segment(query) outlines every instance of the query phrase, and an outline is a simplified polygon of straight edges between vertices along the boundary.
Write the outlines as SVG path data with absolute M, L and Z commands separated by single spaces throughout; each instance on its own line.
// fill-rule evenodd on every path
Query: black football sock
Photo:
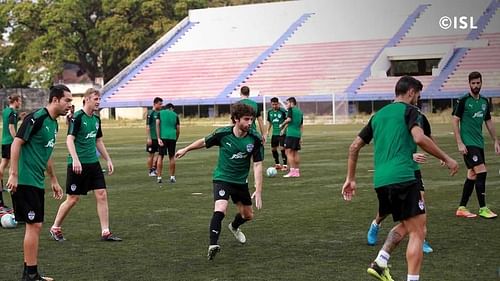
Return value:
M 223 212 L 216 211 L 213 214 L 210 225 L 210 245 L 217 245 L 218 243 L 218 239 L 220 234 L 222 221 L 223 220 L 225 216 Z
M 466 180 L 464 183 L 463 191 L 462 196 L 460 203 L 460 206 L 466 206 L 469 199 L 473 191 L 476 180 L 472 180 L 468 178 L 466 178 Z
M 283 161 L 283 165 L 287 165 L 287 157 L 285 151 L 286 150 L 281 150 L 281 153 Z
M 279 164 L 279 155 L 277 151 L 273 150 L 272 153 L 275 163 L 275 164 Z
M 30 276 L 31 275 L 37 274 L 38 270 L 37 272 L 37 265 L 33 265 L 35 266 L 26 266 L 27 270 L 27 272 Z
M 476 192 L 479 204 L 479 205 L 481 208 L 486 206 L 485 199 L 485 187 L 487 172 L 482 172 L 484 173 L 479 173 L 477 174 L 476 185 Z
M 235 217 L 233 222 L 231 224 L 233 228 L 234 229 L 236 230 L 237 229 L 243 224 L 247 221 L 248 221 L 248 219 L 244 219 L 239 212 Z

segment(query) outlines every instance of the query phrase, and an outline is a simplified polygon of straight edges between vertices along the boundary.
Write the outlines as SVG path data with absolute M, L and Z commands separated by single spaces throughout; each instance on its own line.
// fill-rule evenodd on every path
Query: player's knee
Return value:
M 72 206 L 76 205 L 79 202 L 80 198 L 79 196 L 75 195 L 68 195 L 67 198 L 67 202 Z
M 95 192 L 96 199 L 102 201 L 107 200 L 107 193 L 105 189 L 101 189 L 93 191 Z
M 243 219 L 248 220 L 252 220 L 254 218 L 254 214 L 252 210 L 244 210 L 244 211 L 242 215 Z

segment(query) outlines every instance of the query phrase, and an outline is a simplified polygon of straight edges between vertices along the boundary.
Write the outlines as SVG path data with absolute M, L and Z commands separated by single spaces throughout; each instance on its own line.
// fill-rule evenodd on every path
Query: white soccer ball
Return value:
M 269 167 L 266 171 L 267 178 L 268 177 L 273 177 L 277 175 L 277 169 L 273 167 Z
M 1 226 L 5 228 L 15 228 L 17 225 L 17 221 L 15 220 L 15 216 L 12 214 L 6 214 L 1 217 Z

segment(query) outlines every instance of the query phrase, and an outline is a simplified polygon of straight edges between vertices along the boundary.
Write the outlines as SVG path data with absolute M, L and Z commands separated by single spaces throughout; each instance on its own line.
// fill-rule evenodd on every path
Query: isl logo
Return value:
M 477 27 L 474 23 L 474 17 L 472 16 L 454 16 L 452 17 L 448 16 L 444 16 L 440 18 L 438 23 L 441 29 L 446 30 L 451 29 L 460 30 L 473 29 L 477 29 Z

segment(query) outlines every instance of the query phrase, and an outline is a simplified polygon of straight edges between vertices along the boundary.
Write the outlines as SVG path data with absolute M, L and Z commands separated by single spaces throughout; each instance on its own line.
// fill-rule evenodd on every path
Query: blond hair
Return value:
M 96 89 L 92 88 L 90 88 L 86 90 L 83 96 L 85 98 L 89 97 L 93 94 L 100 95 L 100 91 Z

